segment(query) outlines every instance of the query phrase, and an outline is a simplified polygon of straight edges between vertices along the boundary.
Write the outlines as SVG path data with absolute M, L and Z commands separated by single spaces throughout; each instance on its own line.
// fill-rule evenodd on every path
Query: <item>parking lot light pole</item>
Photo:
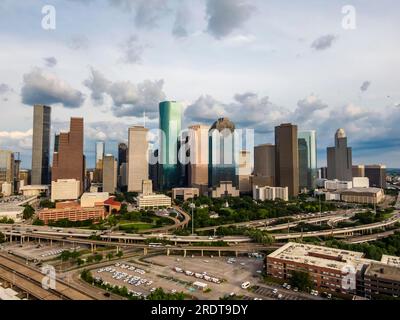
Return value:
M 192 235 L 194 235 L 194 211 L 195 205 L 193 202 L 189 204 L 190 209 L 191 207 L 192 223 Z

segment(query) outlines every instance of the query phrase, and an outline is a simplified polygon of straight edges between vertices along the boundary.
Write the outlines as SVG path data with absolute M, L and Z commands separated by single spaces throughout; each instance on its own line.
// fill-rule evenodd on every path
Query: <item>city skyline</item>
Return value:
M 68 128 L 69 117 L 85 117 L 85 153 L 90 168 L 94 162 L 94 141 L 106 140 L 106 152 L 117 155 L 117 143 L 126 141 L 128 127 L 146 124 L 150 129 L 158 127 L 158 102 L 166 100 L 180 100 L 184 106 L 183 127 L 200 123 L 210 125 L 219 117 L 229 117 L 238 128 L 255 128 L 257 144 L 273 142 L 273 128 L 282 123 L 291 122 L 298 125 L 299 131 L 317 130 L 319 167 L 326 165 L 326 147 L 330 144 L 332 133 L 343 127 L 347 132 L 354 155 L 353 163 L 384 163 L 389 167 L 400 167 L 399 128 L 396 124 L 400 121 L 400 97 L 396 85 L 400 80 L 392 67 L 399 63 L 395 28 L 397 3 L 392 1 L 355 3 L 358 24 L 356 30 L 343 30 L 341 5 L 317 1 L 312 5 L 279 3 L 273 0 L 267 7 L 262 1 L 222 1 L 222 8 L 213 6 L 211 1 L 169 1 L 162 7 L 140 1 L 124 8 L 115 1 L 98 1 L 95 11 L 93 1 L 48 1 L 57 9 L 57 26 L 55 31 L 45 31 L 40 27 L 42 2 L 27 1 L 22 4 L 5 1 L 0 12 L 0 39 L 5 45 L 6 52 L 14 52 L 13 57 L 1 55 L 0 105 L 7 110 L 7 117 L 0 119 L 0 147 L 21 153 L 22 167 L 31 168 L 32 108 L 34 103 L 52 105 L 51 149 L 55 133 Z M 238 14 L 237 22 L 229 21 L 222 9 L 229 9 Z M 67 16 L 74 16 L 75 23 L 70 25 Z M 119 21 L 118 25 L 111 25 L 111 16 Z M 139 9 L 144 13 L 141 20 L 136 14 Z

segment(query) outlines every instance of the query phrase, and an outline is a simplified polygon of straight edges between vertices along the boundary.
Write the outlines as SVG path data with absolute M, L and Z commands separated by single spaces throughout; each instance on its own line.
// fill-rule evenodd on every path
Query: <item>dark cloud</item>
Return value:
M 207 6 L 206 11 L 208 24 L 207 31 L 213 36 L 218 39 L 224 38 L 237 29 L 241 28 L 245 22 L 249 19 L 256 9 L 255 7 L 242 0 L 207 0 Z
M 132 64 L 136 64 L 141 62 L 142 60 L 142 55 L 144 50 L 144 46 L 140 44 L 138 37 L 135 35 L 133 35 L 128 38 L 126 42 L 121 46 L 123 51 L 123 56 L 121 57 L 121 61 L 125 63 Z
M 0 95 L 2 95 L 7 93 L 11 91 L 11 89 L 8 85 L 4 83 L 0 83 Z
M 119 8 L 124 12 L 134 12 L 134 20 L 135 26 L 139 28 L 150 29 L 158 27 L 158 22 L 165 14 L 169 12 L 167 5 L 167 1 L 163 0 L 109 0 L 109 3 L 113 6 Z
M 89 45 L 89 39 L 84 35 L 74 35 L 68 40 L 67 44 L 70 49 L 74 50 L 78 50 L 83 49 L 83 50 L 88 49 Z
M 319 37 L 312 42 L 311 47 L 312 48 L 319 51 L 322 50 L 324 50 L 330 48 L 334 42 L 335 40 L 336 42 L 337 38 L 335 35 L 330 34 Z
M 35 68 L 29 73 L 23 75 L 23 85 L 21 91 L 22 102 L 27 105 L 40 104 L 55 104 L 59 103 L 68 108 L 77 108 L 81 106 L 84 101 L 84 96 L 80 91 L 73 89 L 70 85 L 53 74 L 47 73 L 39 68 Z
M 364 92 L 368 90 L 371 84 L 371 82 L 369 81 L 364 81 L 360 88 L 361 91 Z
M 56 58 L 54 57 L 47 57 L 43 58 L 44 61 L 46 66 L 50 68 L 51 68 L 57 65 L 58 62 Z
M 302 123 L 307 121 L 311 119 L 310 115 L 317 111 L 327 109 L 328 105 L 323 102 L 318 98 L 314 95 L 311 95 L 306 98 L 299 100 L 297 104 L 297 108 L 295 110 L 293 114 L 293 121 Z
M 176 13 L 172 34 L 177 38 L 183 38 L 188 36 L 188 29 L 187 31 L 189 21 L 190 19 L 190 12 L 183 2 L 179 8 L 178 9 Z
M 165 94 L 163 91 L 164 80 L 155 81 L 145 80 L 144 82 L 137 84 L 127 81 L 112 82 L 108 80 L 99 72 L 93 69 L 92 69 L 90 78 L 83 83 L 91 90 L 93 99 L 98 103 L 102 103 L 106 93 L 113 101 L 112 111 L 116 117 L 123 117 L 127 116 L 134 117 L 139 117 L 143 116 L 143 112 L 146 112 L 146 116 L 151 119 L 157 118 L 158 114 L 158 106 L 159 102 L 165 100 Z

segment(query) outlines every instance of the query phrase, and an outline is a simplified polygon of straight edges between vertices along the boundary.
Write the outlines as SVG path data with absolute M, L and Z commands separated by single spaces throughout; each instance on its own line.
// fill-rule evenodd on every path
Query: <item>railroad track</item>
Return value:
M 62 280 L 56 279 L 56 289 L 50 289 L 46 290 L 42 288 L 42 280 L 44 276 L 41 272 L 29 266 L 27 266 L 7 256 L 0 254 L 0 270 L 4 270 L 8 275 L 6 280 L 10 282 L 10 274 L 14 278 L 24 281 L 25 286 L 28 281 L 35 286 L 35 292 L 29 292 L 40 299 L 45 299 L 49 296 L 51 300 L 73 300 L 91 300 L 94 298 L 82 291 L 71 287 L 65 284 Z M 47 292 L 47 296 L 43 294 L 43 290 Z M 18 286 L 19 286 L 18 282 L 14 281 Z

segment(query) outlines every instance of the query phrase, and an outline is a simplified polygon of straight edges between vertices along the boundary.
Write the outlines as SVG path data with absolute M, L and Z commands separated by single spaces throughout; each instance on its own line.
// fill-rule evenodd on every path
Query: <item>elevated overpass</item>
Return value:
M 308 237 L 331 236 L 339 235 L 352 236 L 356 233 L 361 232 L 367 232 L 378 229 L 383 229 L 386 227 L 392 226 L 399 222 L 400 222 L 400 214 L 396 213 L 393 217 L 387 220 L 381 222 L 354 227 L 351 227 L 335 229 L 319 231 L 308 232 L 304 232 L 281 234 L 271 234 L 275 240 L 284 240 L 304 238 Z

